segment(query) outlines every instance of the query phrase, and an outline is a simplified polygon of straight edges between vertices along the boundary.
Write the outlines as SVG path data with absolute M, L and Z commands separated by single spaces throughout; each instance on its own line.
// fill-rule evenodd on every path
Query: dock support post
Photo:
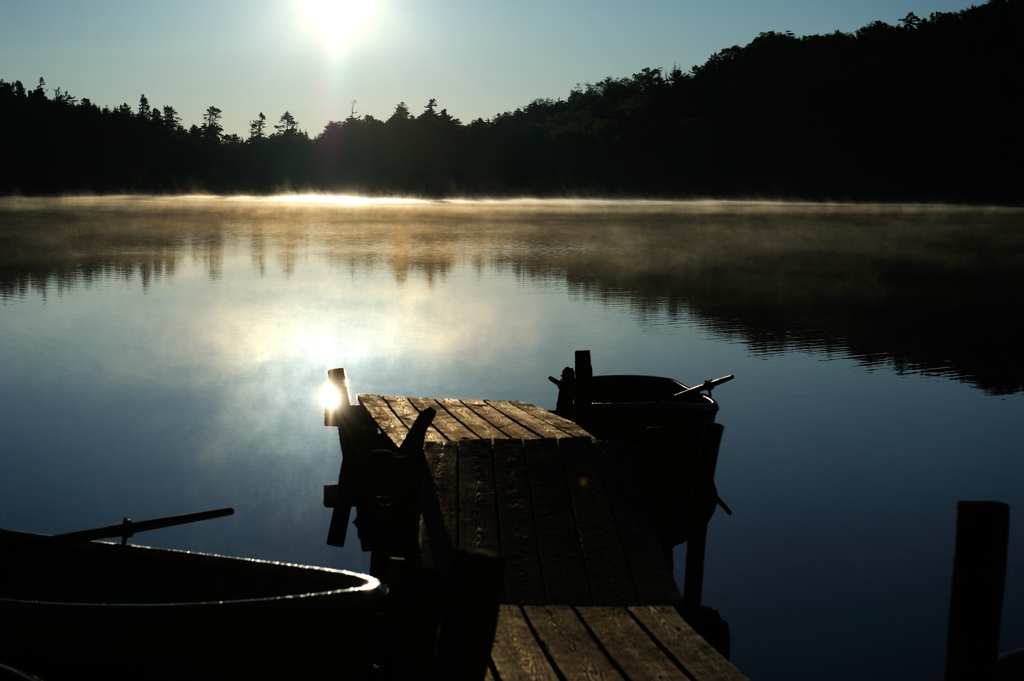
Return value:
M 592 383 L 593 373 L 590 350 L 577 350 L 575 354 L 575 390 L 573 416 L 573 421 L 585 428 L 589 421 L 592 396 Z
M 1005 580 L 1009 529 L 1009 506 L 1003 503 L 987 501 L 960 501 L 957 506 L 956 542 L 950 603 L 945 671 L 945 681 L 988 681 L 995 678 Z
M 496 631 L 502 585 L 504 562 L 500 556 L 489 552 L 453 550 L 442 609 L 432 676 L 435 681 L 483 681 Z
M 342 452 L 342 464 L 339 473 L 338 484 L 334 499 L 334 509 L 328 533 L 327 545 L 344 546 L 346 540 L 353 499 L 352 487 L 357 476 L 356 469 L 358 465 L 358 447 L 354 424 L 352 422 L 352 407 L 345 368 L 335 368 L 328 371 L 328 378 L 340 394 L 340 404 L 335 410 L 324 410 L 324 425 L 338 427 L 339 441 Z

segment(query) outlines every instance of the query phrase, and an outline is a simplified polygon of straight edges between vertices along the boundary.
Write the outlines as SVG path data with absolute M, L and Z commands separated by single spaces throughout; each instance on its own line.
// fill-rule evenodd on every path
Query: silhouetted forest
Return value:
M 1024 80 L 1020 43 L 1024 30 L 1024 0 L 990 0 L 987 4 L 923 19 L 909 13 L 895 26 L 876 21 L 854 32 L 796 37 L 792 33 L 764 32 L 746 46 L 724 49 L 689 71 L 647 68 L 634 75 L 576 87 L 564 100 L 537 100 L 521 108 L 464 124 L 431 99 L 419 113 L 400 102 L 387 120 L 352 114 L 311 138 L 288 111 L 275 124 L 261 113 L 252 120 L 247 138 L 223 134 L 220 108 L 209 106 L 202 125 L 185 129 L 173 106 L 154 106 L 142 95 L 137 106 L 101 107 L 40 82 L 33 89 L 0 80 L 0 134 L 6 158 L 0 166 L 0 193 L 49 194 L 68 192 L 272 192 L 286 190 L 358 191 L 371 194 L 484 195 L 753 196 L 808 199 L 915 200 L 1022 203 L 1024 180 L 1020 160 L 1024 146 L 1018 99 Z

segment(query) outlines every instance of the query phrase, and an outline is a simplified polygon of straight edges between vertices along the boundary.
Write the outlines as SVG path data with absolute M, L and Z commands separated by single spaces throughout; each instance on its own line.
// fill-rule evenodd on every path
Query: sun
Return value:
M 369 23 L 379 4 L 379 0 L 297 0 L 305 26 L 323 45 L 332 56 L 339 56 Z

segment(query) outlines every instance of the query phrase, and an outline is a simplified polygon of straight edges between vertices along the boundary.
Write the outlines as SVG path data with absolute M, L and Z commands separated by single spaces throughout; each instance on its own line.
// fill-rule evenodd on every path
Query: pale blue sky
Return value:
M 499 2 L 492 0 L 321 0 L 181 0 L 173 2 L 38 0 L 0 0 L 0 78 L 33 86 L 42 75 L 51 89 L 57 86 L 102 105 L 136 104 L 143 92 L 153 105 L 173 104 L 187 125 L 199 122 L 207 105 L 221 107 L 227 132 L 246 133 L 247 121 L 263 111 L 273 123 L 287 108 L 313 136 L 329 121 L 346 117 L 351 99 L 358 100 L 357 112 L 386 118 L 401 100 L 417 114 L 431 96 L 463 122 L 513 109 L 541 97 L 563 98 L 575 84 L 631 74 L 646 66 L 691 68 L 719 49 L 748 42 L 760 32 L 792 30 L 798 35 L 853 30 L 877 18 L 892 24 L 911 11 L 923 17 L 935 11 L 956 11 L 972 4 L 961 0 L 657 0 L 631 2 L 566 0 Z M 341 20 L 341 26 L 359 25 L 344 46 L 329 44 L 346 31 L 313 5 L 335 5 L 344 17 L 370 12 L 362 22 Z

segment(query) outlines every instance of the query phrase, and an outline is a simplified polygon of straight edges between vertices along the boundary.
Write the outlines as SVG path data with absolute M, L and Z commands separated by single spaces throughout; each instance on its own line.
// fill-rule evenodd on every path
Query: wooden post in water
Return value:
M 482 681 L 485 675 L 496 630 L 503 579 L 504 561 L 500 556 L 489 552 L 456 550 L 452 554 L 439 627 L 432 677 L 435 681 Z
M 342 464 L 340 469 L 337 489 L 333 496 L 333 512 L 328 534 L 327 544 L 334 546 L 344 546 L 347 534 L 352 504 L 352 487 L 355 481 L 358 455 L 355 435 L 351 421 L 351 404 L 346 373 L 344 368 L 336 368 L 328 371 L 328 378 L 338 391 L 340 396 L 340 404 L 335 410 L 324 410 L 324 425 L 338 427 L 339 441 L 342 452 Z
M 989 681 L 995 678 L 1005 580 L 1009 527 L 1009 506 L 1003 503 L 987 501 L 960 501 L 957 506 L 956 542 L 949 614 L 945 674 L 945 681 Z
M 573 421 L 585 428 L 589 421 L 592 396 L 592 383 L 593 373 L 590 350 L 577 350 L 575 354 L 575 394 L 573 414 Z

